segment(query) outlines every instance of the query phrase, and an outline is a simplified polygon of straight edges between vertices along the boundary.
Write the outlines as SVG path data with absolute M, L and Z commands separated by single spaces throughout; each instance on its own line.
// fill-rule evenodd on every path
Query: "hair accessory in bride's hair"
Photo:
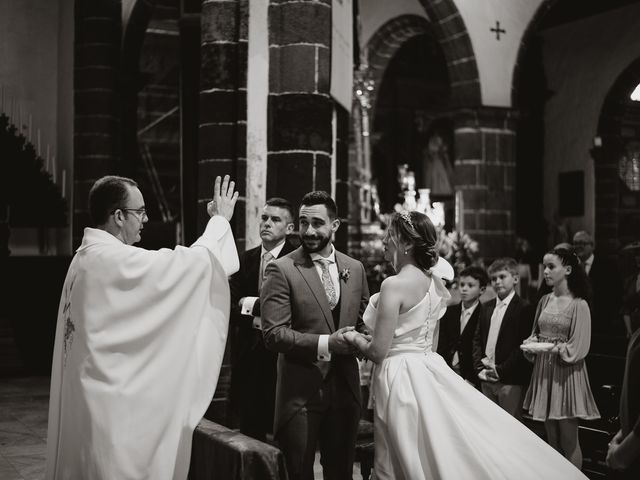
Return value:
M 407 211 L 401 211 L 403 212 L 399 212 L 399 216 L 413 229 L 414 229 L 414 226 L 411 219 L 410 213 Z

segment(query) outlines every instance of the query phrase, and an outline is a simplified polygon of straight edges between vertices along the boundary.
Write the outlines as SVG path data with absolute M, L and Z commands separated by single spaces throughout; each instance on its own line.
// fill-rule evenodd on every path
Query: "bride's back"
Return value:
M 400 298 L 400 307 L 399 314 L 401 315 L 409 311 L 420 303 L 425 297 L 431 285 L 431 277 L 427 275 L 415 267 L 415 269 L 401 271 L 394 279 L 393 288 L 396 289 Z
M 415 271 L 401 271 L 397 276 L 386 278 L 384 288 L 392 290 L 399 300 L 400 307 L 397 312 L 397 318 L 390 347 L 388 353 L 388 357 L 400 353 L 430 351 L 433 343 L 433 332 L 439 316 L 436 312 L 439 308 L 441 297 L 433 288 L 433 278 L 415 267 Z M 372 297 L 372 306 L 376 311 L 365 312 L 365 324 L 374 330 L 376 321 L 390 321 L 391 319 L 374 318 L 381 313 L 380 299 L 377 294 Z

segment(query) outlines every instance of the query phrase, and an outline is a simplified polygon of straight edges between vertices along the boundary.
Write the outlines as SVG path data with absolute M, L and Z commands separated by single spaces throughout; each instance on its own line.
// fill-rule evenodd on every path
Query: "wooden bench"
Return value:
M 194 432 L 190 468 L 188 480 L 209 480 L 213 479 L 236 480 L 250 479 L 255 480 L 287 480 L 287 475 L 284 457 L 281 451 L 275 446 L 253 439 L 239 432 L 203 418 Z M 373 422 L 363 419 L 360 421 L 356 443 L 356 461 L 359 462 L 363 480 L 369 480 L 373 466 L 374 453 L 373 432 Z
M 190 468 L 188 480 L 210 480 L 214 479 L 235 480 L 284 480 L 288 478 L 283 454 L 278 448 L 254 439 L 206 419 L 202 419 L 194 432 Z

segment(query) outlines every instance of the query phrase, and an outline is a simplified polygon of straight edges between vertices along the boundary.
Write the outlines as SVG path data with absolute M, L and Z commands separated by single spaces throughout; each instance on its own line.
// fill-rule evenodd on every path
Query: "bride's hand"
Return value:
M 355 345 L 357 336 L 361 335 L 357 331 L 353 330 L 349 330 L 351 331 L 347 331 L 342 334 L 344 339 L 350 343 Z

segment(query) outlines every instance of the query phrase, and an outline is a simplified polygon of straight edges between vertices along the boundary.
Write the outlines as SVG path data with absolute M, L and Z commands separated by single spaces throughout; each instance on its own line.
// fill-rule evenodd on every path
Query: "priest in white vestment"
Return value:
M 189 468 L 192 434 L 213 397 L 224 353 L 229 317 L 229 290 L 227 277 L 238 269 L 238 257 L 229 223 L 238 195 L 228 177 L 216 179 L 213 199 L 207 209 L 211 217 L 202 236 L 190 247 L 150 251 L 134 246 L 147 220 L 143 197 L 134 181 L 121 177 L 105 177 L 97 181 L 89 194 L 89 208 L 96 228 L 85 228 L 83 241 L 72 261 L 64 284 L 58 315 L 52 370 L 45 479 L 94 480 L 186 479 Z

